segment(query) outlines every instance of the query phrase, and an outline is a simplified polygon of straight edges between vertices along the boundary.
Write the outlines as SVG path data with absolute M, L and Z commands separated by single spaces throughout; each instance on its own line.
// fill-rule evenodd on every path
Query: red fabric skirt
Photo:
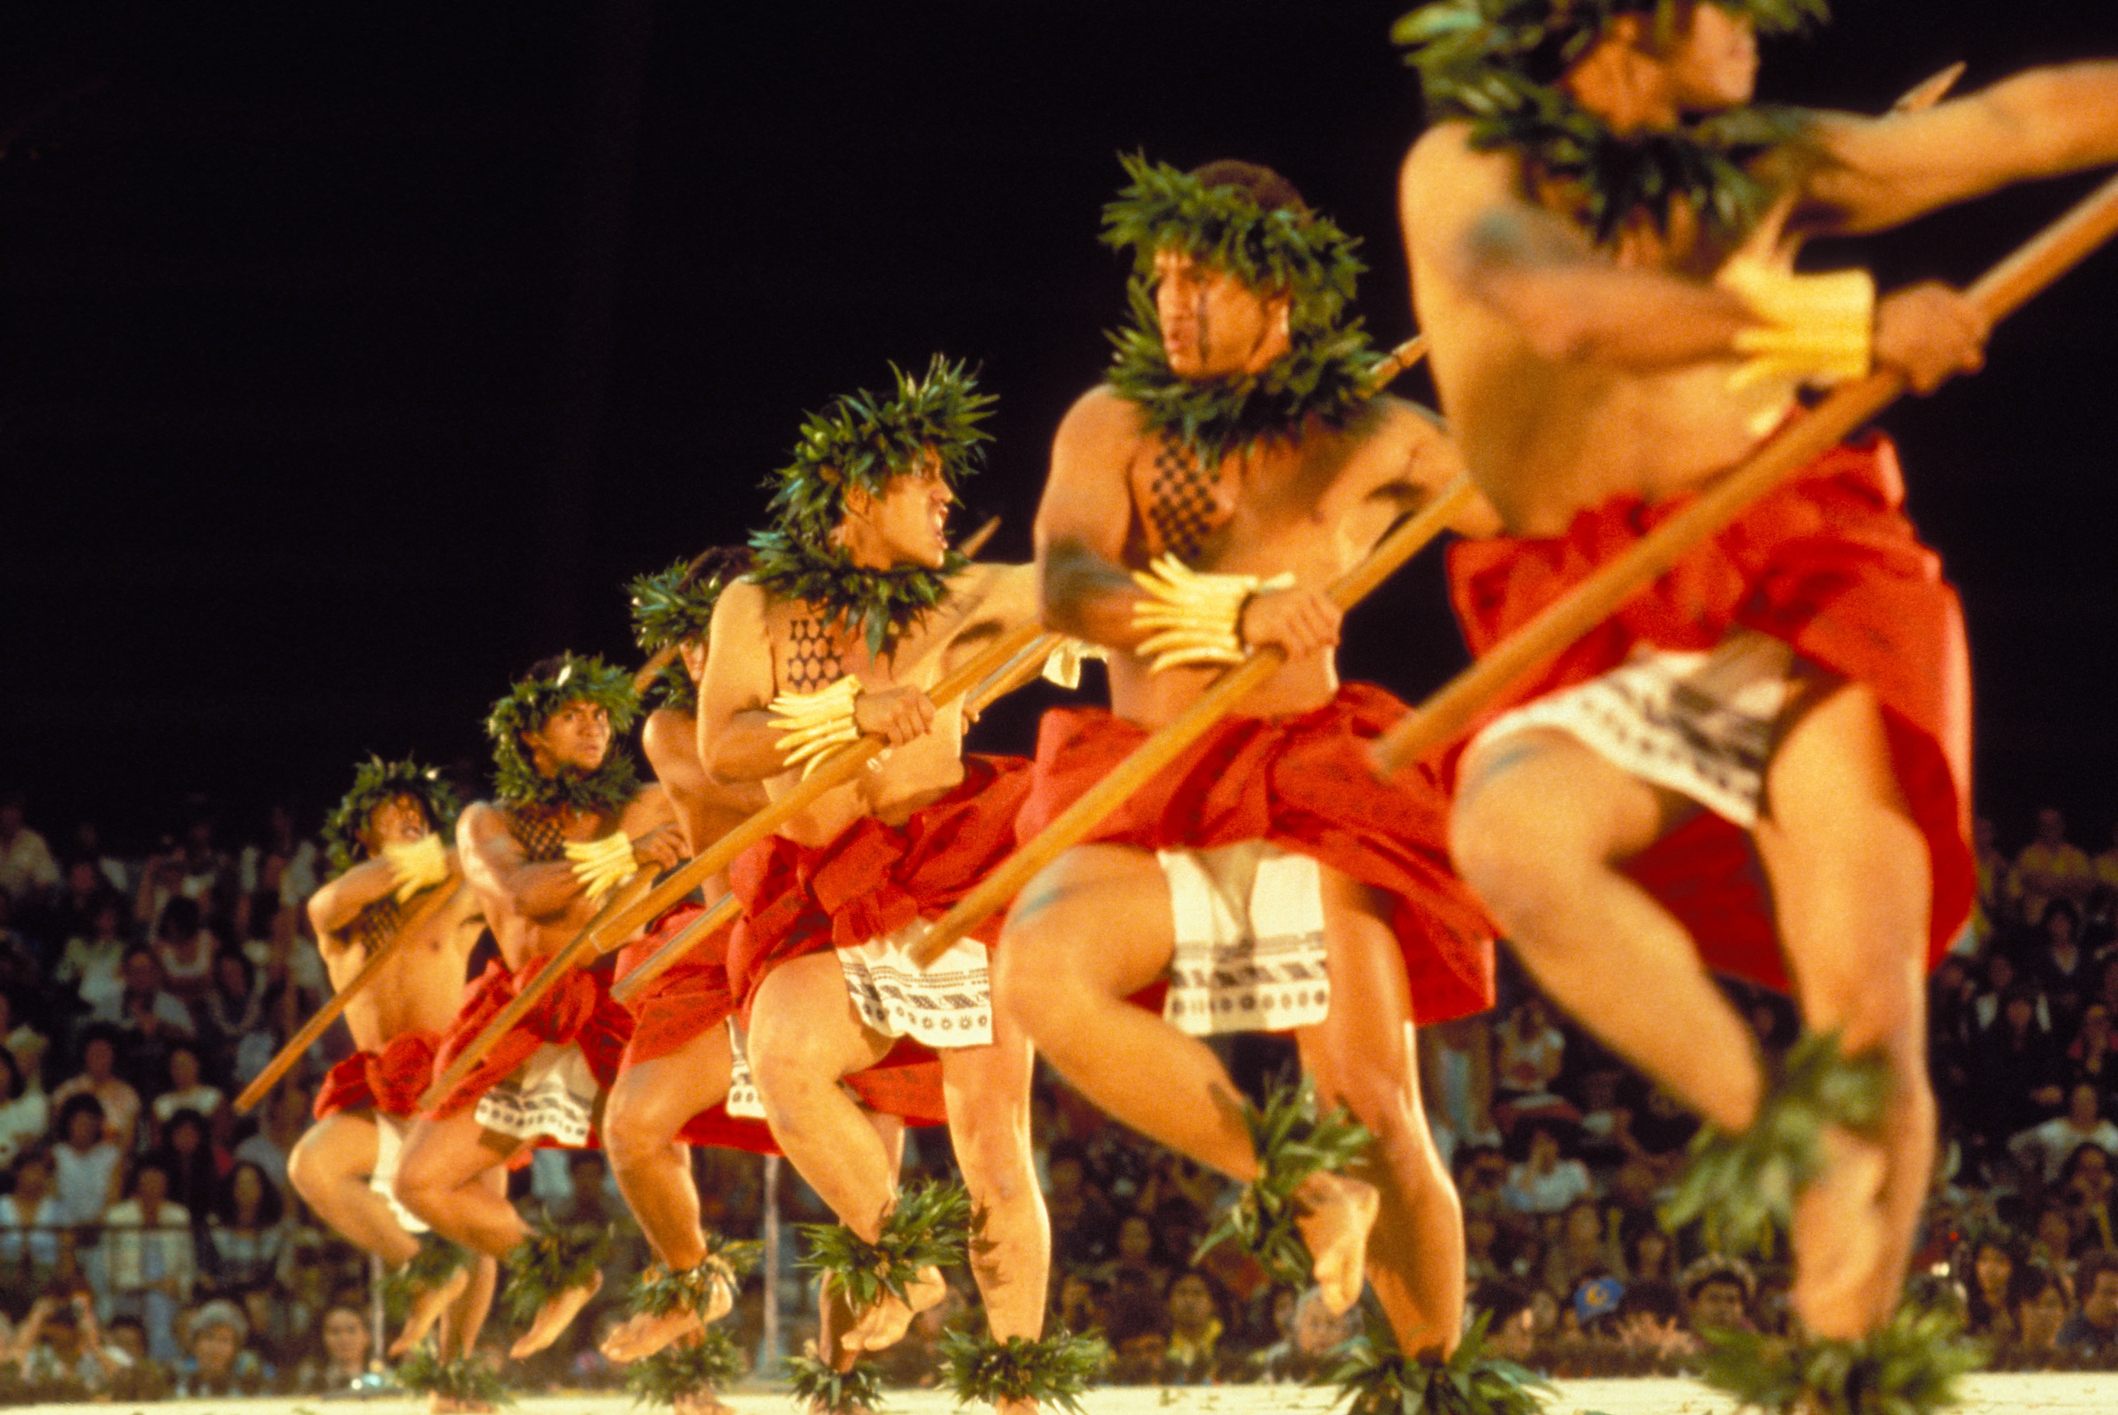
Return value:
M 1450 866 L 1446 846 L 1447 796 L 1433 770 L 1423 764 L 1384 782 L 1368 766 L 1367 747 L 1408 710 L 1380 687 L 1347 683 L 1328 704 L 1310 712 L 1278 718 L 1227 717 L 1085 838 L 1147 849 L 1218 847 L 1256 840 L 1269 841 L 1387 894 L 1418 1023 L 1441 1021 L 1487 1009 L 1493 1002 L 1493 924 Z M 1033 788 L 1017 819 L 1018 834 L 1025 840 L 1045 827 L 1146 739 L 1147 730 L 1104 709 L 1062 708 L 1046 712 L 1040 727 Z
M 776 835 L 747 851 L 730 867 L 731 886 L 745 907 L 728 946 L 728 980 L 739 1006 L 747 1009 L 764 977 L 779 963 L 834 948 L 856 946 L 920 919 L 937 919 L 1003 861 L 1014 849 L 1014 817 L 1029 789 L 1029 764 L 1018 758 L 966 756 L 964 780 L 948 794 L 894 827 L 871 818 L 856 822 L 825 846 L 811 848 Z M 873 1109 L 932 1124 L 943 1119 L 938 1062 L 929 1048 L 902 1038 L 879 1066 L 847 1080 Z M 989 945 L 998 937 L 998 916 L 976 935 Z
M 417 1030 L 404 1032 L 391 1039 L 380 1052 L 359 1051 L 334 1066 L 324 1078 L 312 1107 L 318 1121 L 345 1111 L 373 1110 L 402 1119 L 416 1114 L 418 1099 L 433 1078 L 438 1034 Z
M 572 969 L 531 1008 L 470 1073 L 429 1112 L 437 1118 L 448 1118 L 473 1105 L 494 1084 L 512 1074 L 543 1045 L 578 1045 L 596 1081 L 606 1089 L 614 1082 L 632 1027 L 631 1015 L 611 997 L 608 968 Z M 457 1015 L 439 1041 L 434 1062 L 435 1075 L 445 1071 L 469 1044 L 515 997 L 522 983 L 536 975 L 545 960 L 541 954 L 514 971 L 496 958 L 470 986 Z
M 619 1066 L 620 1075 L 634 1066 L 666 1058 L 716 1029 L 724 1029 L 734 1009 L 725 960 L 732 924 L 721 927 L 694 944 L 686 954 L 628 1002 L 635 1026 Z M 780 1154 L 764 1121 L 731 1117 L 721 1103 L 692 1115 L 677 1137 L 685 1144 L 740 1149 L 759 1154 Z M 616 973 L 621 980 L 706 909 L 703 905 L 686 901 L 658 918 L 645 936 L 620 952 Z
M 1975 871 L 1969 843 L 1971 694 L 1965 633 L 1958 597 L 1904 512 L 1904 484 L 1893 444 L 1878 433 L 1826 453 L 1627 603 L 1617 614 L 1516 687 L 1480 722 L 1533 699 L 1585 682 L 1621 665 L 1637 644 L 1682 651 L 1708 649 L 1738 626 L 1779 638 L 1809 663 L 1873 689 L 1882 706 L 1894 772 L 1929 850 L 1933 879 L 1929 965 L 1936 964 L 1968 916 L 1975 894 Z M 1461 541 L 1450 549 L 1449 571 L 1456 610 L 1472 652 L 1482 654 L 1689 502 L 1689 496 L 1653 504 L 1622 496 L 1580 513 L 1562 536 Z M 1788 985 L 1766 893 L 1745 833 L 1703 811 L 1628 867 L 1689 927 L 1709 965 L 1783 989 Z

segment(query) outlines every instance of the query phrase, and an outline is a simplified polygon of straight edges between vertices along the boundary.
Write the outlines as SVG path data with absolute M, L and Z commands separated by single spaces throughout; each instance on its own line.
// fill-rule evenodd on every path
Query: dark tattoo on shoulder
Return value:
M 1161 549 L 1188 562 L 1196 556 L 1219 521 L 1219 469 L 1206 470 L 1172 438 L 1161 437 L 1156 450 L 1147 503 L 1143 510 L 1153 540 Z
M 789 626 L 784 688 L 800 693 L 818 691 L 845 676 L 846 670 L 834 636 L 822 619 L 804 616 L 793 619 Z

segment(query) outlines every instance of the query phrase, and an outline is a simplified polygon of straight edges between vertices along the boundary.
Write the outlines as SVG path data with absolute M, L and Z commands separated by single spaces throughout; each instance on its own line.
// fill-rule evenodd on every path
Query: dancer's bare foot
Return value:
M 709 1391 L 675 1396 L 674 1405 L 675 1415 L 733 1415 L 733 1409 Z
M 626 1364 L 650 1355 L 677 1341 L 705 1330 L 705 1324 L 686 1307 L 661 1316 L 641 1314 L 631 1317 L 614 1330 L 601 1345 L 600 1350 L 607 1359 L 619 1364 Z
M 1796 1271 L 1792 1297 L 1796 1311 L 1813 1334 L 1829 1340 L 1854 1340 L 1866 1334 L 1889 1313 L 1896 1294 L 1886 1272 L 1890 1246 L 1882 1198 L 1888 1167 L 1887 1154 L 1879 1141 L 1832 1127 L 1823 1133 L 1824 1172 L 1795 1199 L 1792 1236 Z
M 510 1347 L 509 1356 L 513 1361 L 523 1359 L 550 1346 L 601 1288 L 603 1279 L 600 1272 L 594 1274 L 591 1281 L 582 1285 L 565 1289 L 551 1296 L 539 1309 L 526 1332 Z
M 470 1271 L 466 1268 L 458 1268 L 439 1285 L 416 1290 L 409 1301 L 406 1319 L 398 1335 L 388 1348 L 387 1354 L 392 1359 L 400 1359 L 416 1348 L 442 1316 L 447 1307 L 461 1295 L 470 1280 Z
M 1299 1209 L 1296 1224 L 1313 1259 L 1313 1275 L 1327 1308 L 1335 1315 L 1343 1314 L 1357 1303 L 1363 1291 L 1365 1249 L 1379 1210 L 1379 1192 L 1367 1182 L 1319 1171 L 1304 1182 L 1296 1194 Z
M 858 1316 L 841 1341 L 847 1351 L 878 1351 L 893 1345 L 904 1336 L 914 1318 L 921 1312 L 941 1302 L 947 1294 L 946 1284 L 938 1269 L 930 1266 L 922 1269 L 908 1286 L 906 1298 L 901 1299 L 887 1292 L 872 1306 Z
M 1002 1400 L 995 1404 L 996 1415 L 1038 1415 L 1039 1407 L 1034 1400 L 1021 1399 L 1023 1400 Z

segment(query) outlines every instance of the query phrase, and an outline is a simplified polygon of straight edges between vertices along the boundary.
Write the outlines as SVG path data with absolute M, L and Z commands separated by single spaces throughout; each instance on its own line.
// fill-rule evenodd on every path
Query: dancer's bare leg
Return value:
M 418 1252 L 418 1240 L 403 1229 L 384 1198 L 369 1185 L 378 1159 L 377 1121 L 367 1113 L 341 1112 L 316 1123 L 305 1131 L 288 1158 L 289 1180 L 312 1210 L 336 1232 L 392 1269 L 408 1263 Z
M 1383 896 L 1328 869 L 1321 872 L 1332 1006 L 1326 1021 L 1297 1034 L 1304 1070 L 1315 1079 L 1320 1107 L 1345 1106 L 1375 1139 L 1354 1173 L 1376 1187 L 1381 1207 L 1366 1246 L 1366 1270 L 1403 1353 L 1451 1352 L 1460 1337 L 1464 1296 L 1464 1250 L 1460 1201 L 1428 1131 L 1422 1104 L 1408 988 L 1401 954 Z
M 1880 1136 L 1829 1135 L 1827 1173 L 1801 1197 L 1796 1210 L 1794 1303 L 1807 1325 L 1822 1336 L 1851 1340 L 1885 1321 L 1897 1303 L 1934 1161 L 1936 1112 L 1925 1064 L 1924 972 L 1932 883 L 1926 843 L 1910 816 L 1893 772 L 1880 708 L 1871 689 L 1831 679 L 1809 683 L 1799 714 L 1775 753 L 1767 776 L 1768 812 L 1755 837 L 1771 883 L 1783 941 L 1806 1025 L 1813 1031 L 1838 1031 L 1847 1055 L 1876 1052 L 1890 1067 L 1891 1091 Z
M 839 1088 L 841 1078 L 878 1063 L 890 1050 L 890 1040 L 866 1027 L 853 1007 L 838 959 L 826 951 L 781 963 L 765 978 L 753 1003 L 746 1047 L 752 1074 L 775 1138 L 789 1160 L 843 1223 L 865 1242 L 875 1242 L 896 1199 L 896 1156 L 858 1105 Z M 910 1286 L 908 1302 L 886 1295 L 843 1340 L 854 1349 L 877 1349 L 900 1338 L 916 1312 L 940 1301 L 947 1291 L 939 1270 L 928 1268 Z
M 1017 1022 L 996 1011 L 992 1045 L 941 1051 L 945 1101 L 951 1142 L 972 1203 L 970 1266 L 982 1298 L 990 1334 L 996 1340 L 1042 1336 L 1051 1247 L 1050 1223 L 1034 1168 L 1031 1136 L 1030 1087 L 1034 1056 L 1028 1037 Z
M 1678 794 L 1640 782 L 1563 732 L 1530 729 L 1474 751 L 1466 762 L 1451 819 L 1451 850 L 1460 874 L 1479 894 L 1539 986 L 1568 1013 L 1696 1112 L 1725 1129 L 1742 1130 L 1755 1118 L 1765 1084 L 1753 1034 L 1713 981 L 1683 925 L 1619 869 L 1694 809 Z
M 529 1232 L 516 1209 L 487 1177 L 491 1171 L 502 1170 L 524 1142 L 483 1129 L 468 1109 L 447 1119 L 419 1119 L 407 1139 L 396 1182 L 398 1200 L 442 1236 L 495 1259 L 505 1259 Z M 553 1295 L 510 1349 L 512 1359 L 522 1359 L 550 1345 L 602 1285 L 600 1272 L 591 1283 Z
M 1122 1123 L 1242 1183 L 1256 1178 L 1260 1167 L 1243 1110 L 1243 1097 L 1210 1047 L 1125 999 L 1165 975 L 1174 949 L 1174 928 L 1166 878 L 1150 853 L 1135 848 L 1097 844 L 1073 848 L 1031 882 L 1009 918 L 995 973 L 996 1009 L 1011 1016 L 1073 1087 Z M 1375 1195 L 1364 1181 L 1321 1173 L 1311 1177 L 1302 1193 L 1301 1227 L 1329 1304 L 1343 1312 L 1360 1297 L 1362 1255 L 1375 1212 Z
M 604 1116 L 604 1142 L 618 1187 L 661 1263 L 672 1272 L 689 1271 L 705 1260 L 706 1247 L 688 1149 L 676 1137 L 692 1116 L 725 1100 L 732 1071 L 732 1047 L 726 1026 L 713 1026 L 670 1055 L 628 1067 L 610 1093 Z M 643 1313 L 624 1321 L 602 1344 L 603 1355 L 619 1363 L 637 1360 L 702 1327 L 702 1318 L 687 1308 L 659 1317 Z M 707 1320 L 716 1320 L 733 1307 L 734 1295 L 731 1284 L 719 1283 Z

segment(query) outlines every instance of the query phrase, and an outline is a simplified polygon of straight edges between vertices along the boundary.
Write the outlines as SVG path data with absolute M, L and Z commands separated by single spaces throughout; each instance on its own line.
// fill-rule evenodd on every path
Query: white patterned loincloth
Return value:
M 766 1119 L 765 1112 L 747 1061 L 747 1038 L 737 1016 L 731 1015 L 727 1021 L 731 1044 L 731 1075 L 729 1088 L 724 1104 L 728 1115 L 735 1118 Z
M 599 1089 L 585 1057 L 576 1045 L 543 1044 L 519 1069 L 493 1086 L 478 1100 L 474 1118 L 485 1129 L 522 1139 L 549 1138 L 562 1146 L 584 1146 L 589 1138 Z
M 1636 650 L 1626 663 L 1590 681 L 1539 699 L 1498 718 L 1476 738 L 1474 753 L 1514 734 L 1536 727 L 1566 732 L 1628 774 L 1682 794 L 1746 831 L 1755 829 L 1763 801 L 1765 773 L 1792 687 L 1793 652 L 1784 642 L 1751 630 L 1737 630 L 1710 651 Z
M 369 1178 L 369 1186 L 385 1203 L 400 1226 L 410 1233 L 421 1234 L 429 1231 L 429 1226 L 401 1204 L 394 1192 L 394 1183 L 401 1161 L 404 1138 L 400 1122 L 377 1111 L 374 1116 L 377 1133 L 377 1156 L 375 1166 Z
M 916 919 L 891 934 L 854 947 L 835 949 L 852 1003 L 867 1026 L 889 1037 L 907 1037 L 933 1049 L 990 1045 L 993 1033 L 989 950 L 975 939 L 962 938 L 924 968 L 911 959 L 909 951 L 925 938 L 931 925 Z
M 1329 1013 L 1330 999 L 1319 866 L 1313 858 L 1259 840 L 1203 850 L 1159 850 L 1156 857 L 1169 885 L 1175 941 L 1163 1016 L 1191 1035 L 1289 1029 L 1320 1023 Z

